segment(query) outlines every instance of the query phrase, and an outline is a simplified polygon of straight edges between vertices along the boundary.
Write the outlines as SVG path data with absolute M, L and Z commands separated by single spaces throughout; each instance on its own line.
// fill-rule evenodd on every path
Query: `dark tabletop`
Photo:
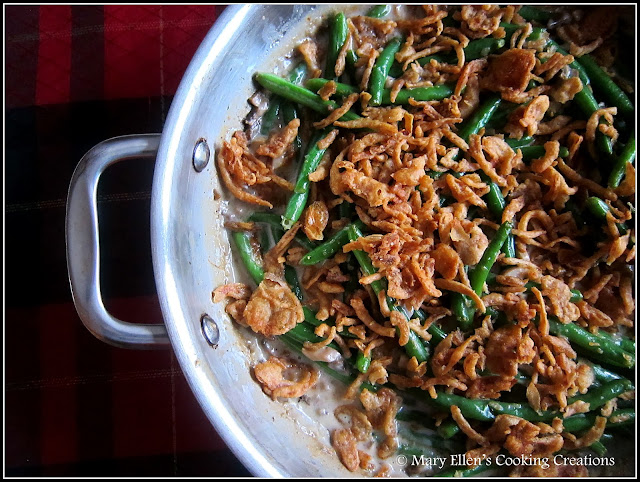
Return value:
M 249 476 L 216 433 L 190 391 L 172 351 L 135 351 L 111 347 L 94 338 L 82 325 L 72 302 L 66 264 L 65 207 L 70 178 L 81 156 L 98 142 L 117 135 L 161 132 L 173 96 L 192 55 L 224 6 L 54 6 L 5 6 L 5 334 L 5 476 Z M 149 232 L 150 194 L 154 163 L 141 161 L 116 165 L 104 173 L 99 190 L 99 205 L 103 298 L 112 315 L 127 321 L 161 322 L 161 315 L 152 274 Z

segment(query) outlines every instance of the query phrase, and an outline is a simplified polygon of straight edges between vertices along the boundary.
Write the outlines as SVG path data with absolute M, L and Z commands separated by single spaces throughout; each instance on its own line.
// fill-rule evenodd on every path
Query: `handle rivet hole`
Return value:
M 214 347 L 218 345 L 220 333 L 217 324 L 209 315 L 205 314 L 201 318 L 201 322 L 202 332 L 204 337 L 208 344 Z
M 193 155 L 193 165 L 196 172 L 200 172 L 205 169 L 210 159 L 210 149 L 205 139 L 201 137 L 196 144 L 194 148 Z

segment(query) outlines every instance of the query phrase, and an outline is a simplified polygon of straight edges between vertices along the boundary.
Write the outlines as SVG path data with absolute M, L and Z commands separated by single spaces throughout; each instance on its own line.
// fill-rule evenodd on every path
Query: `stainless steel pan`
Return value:
M 311 33 L 314 25 L 332 7 L 305 5 L 235 5 L 227 8 L 202 42 L 184 76 L 174 99 L 162 134 L 130 136 L 108 140 L 96 146 L 82 158 L 72 178 L 68 200 L 66 229 L 68 266 L 73 296 L 80 317 L 91 332 L 105 342 L 128 348 L 172 347 L 195 395 L 212 424 L 243 464 L 256 476 L 338 476 L 347 474 L 328 444 L 328 432 L 308 418 L 301 417 L 292 405 L 272 402 L 251 377 L 248 345 L 219 305 L 214 305 L 211 298 L 212 289 L 235 279 L 231 250 L 223 225 L 224 192 L 215 173 L 215 152 L 229 131 L 241 128 L 242 118 L 250 111 L 246 100 L 255 90 L 252 80 L 253 72 L 276 70 L 297 39 Z M 110 164 L 128 159 L 155 156 L 156 161 L 152 191 L 151 230 L 152 253 L 155 277 L 165 324 L 154 325 L 125 323 L 111 316 L 105 309 L 100 296 L 98 223 L 96 204 L 96 188 L 101 174 Z
M 73 176 L 68 197 L 66 230 L 68 266 L 73 296 L 80 317 L 91 332 L 105 342 L 128 348 L 172 348 L 195 395 L 212 424 L 240 460 L 254 475 L 263 477 L 318 476 L 353 476 L 340 463 L 329 443 L 327 430 L 295 409 L 295 403 L 277 403 L 265 396 L 251 375 L 251 355 L 255 342 L 247 341 L 224 313 L 222 306 L 213 304 L 210 291 L 236 278 L 231 249 L 223 224 L 224 192 L 217 179 L 214 157 L 221 141 L 238 128 L 249 111 L 247 100 L 256 89 L 251 76 L 257 71 L 279 72 L 286 67 L 286 56 L 300 39 L 313 33 L 319 22 L 335 7 L 330 5 L 234 5 L 227 8 L 207 35 L 191 62 L 175 96 L 162 134 L 130 136 L 108 140 L 96 146 L 82 158 Z M 157 290 L 165 323 L 156 325 L 126 323 L 111 316 L 105 309 L 100 296 L 98 223 L 96 204 L 96 189 L 101 173 L 112 163 L 140 157 L 156 158 L 152 191 L 151 228 L 152 253 Z

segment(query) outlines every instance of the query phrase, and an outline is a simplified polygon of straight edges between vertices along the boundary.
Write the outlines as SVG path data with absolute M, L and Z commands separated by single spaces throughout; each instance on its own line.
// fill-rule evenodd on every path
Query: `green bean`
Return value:
M 578 358 L 578 362 L 588 365 L 592 369 L 595 379 L 599 383 L 605 383 L 610 382 L 616 380 L 623 379 L 624 377 L 593 362 L 589 360 L 582 358 Z
M 532 6 L 522 5 L 517 13 L 521 16 L 528 21 L 535 21 L 541 24 L 546 24 L 552 17 L 552 13 Z
M 368 18 L 369 17 L 376 18 L 381 18 L 387 16 L 391 11 L 391 6 L 389 5 L 376 5 L 371 8 L 367 13 Z
M 293 117 L 298 117 L 292 105 L 284 101 L 280 96 L 273 94 L 269 101 L 269 107 L 264 115 L 262 119 L 261 132 L 262 135 L 268 135 L 272 129 L 281 111 L 285 121 L 287 123 L 291 121 Z M 293 69 L 289 75 L 289 80 L 296 84 L 300 84 L 307 71 L 307 67 L 305 63 L 301 63 Z M 299 149 L 298 145 L 295 147 Z
M 548 319 L 550 332 L 557 336 L 563 336 L 589 354 L 591 358 L 601 360 L 608 364 L 625 368 L 633 368 L 635 364 L 635 353 L 629 353 L 605 337 L 594 334 L 574 323 L 569 323 L 563 324 L 555 316 L 549 316 Z
M 583 299 L 583 295 L 579 290 L 575 289 L 570 289 L 572 295 L 569 302 L 576 303 Z M 493 285 L 497 283 L 497 275 L 493 273 L 489 273 L 486 281 L 488 285 Z M 541 287 L 540 283 L 531 281 L 530 281 L 525 284 L 525 289 L 529 290 L 534 287 L 540 289 Z
M 330 319 L 324 320 L 318 320 L 316 316 L 316 312 L 309 308 L 305 306 L 303 306 L 304 321 L 308 324 L 317 327 L 322 324 L 326 324 L 330 326 L 335 326 L 334 321 Z M 358 337 L 345 330 L 337 333 L 342 337 L 347 338 L 356 338 Z
M 272 245 L 272 229 L 260 229 L 260 239 L 259 239 L 261 254 L 265 254 L 269 250 Z
M 355 65 L 359 58 L 356 52 L 352 50 L 348 50 L 346 56 L 346 61 L 347 65 L 352 65 L 350 66 L 355 67 Z
M 583 89 L 574 95 L 574 100 L 576 104 L 588 119 L 595 111 L 599 109 L 599 105 L 590 89 L 586 87 L 591 83 L 590 79 L 582 65 L 575 61 L 568 65 L 575 69 L 578 73 L 583 85 Z M 613 156 L 613 140 L 598 130 L 596 132 L 596 143 L 599 150 L 607 157 Z M 551 41 L 547 44 L 555 47 L 556 51 L 564 55 L 568 55 L 566 51 L 561 48 L 555 41 Z M 601 118 L 598 124 L 606 123 L 605 119 Z
M 471 116 L 471 117 L 462 124 L 458 131 L 458 135 L 467 142 L 472 134 L 476 134 L 483 128 L 484 128 L 491 117 L 495 112 L 501 103 L 501 97 L 496 95 L 492 95 L 485 100 Z
M 454 315 L 459 324 L 460 328 L 464 330 L 469 330 L 472 326 L 475 310 L 472 309 L 471 300 L 468 296 L 455 292 L 451 294 L 451 308 Z M 468 270 L 467 265 L 464 270 Z
M 577 303 L 583 300 L 583 297 L 582 292 L 576 289 L 572 289 L 570 290 L 572 294 L 569 300 L 572 303 Z M 534 287 L 540 289 L 541 287 L 540 283 L 534 282 L 528 282 L 525 284 L 525 288 L 529 290 Z
M 503 245 L 511 232 L 512 226 L 512 222 L 505 222 L 500 227 L 486 249 L 481 259 L 475 267 L 469 271 L 469 279 L 472 289 L 480 296 L 482 295 L 484 284 L 489 275 L 489 272 L 495 261 Z M 456 316 L 462 330 L 466 331 L 472 328 L 473 317 L 475 310 L 471 307 L 472 300 L 467 296 L 460 293 L 452 293 L 452 310 Z
M 436 345 L 445 339 L 447 335 L 447 333 L 435 323 L 431 323 L 427 330 L 431 335 L 432 337 L 430 341 L 434 342 Z M 420 308 L 414 312 L 414 317 L 419 319 L 423 323 L 427 318 L 426 314 Z
M 584 87 L 590 85 L 591 81 L 584 67 L 575 60 L 569 64 L 570 67 L 578 72 L 578 74 L 582 82 Z M 560 47 L 560 46 L 557 42 L 553 40 L 549 40 L 547 45 L 555 49 L 555 51 L 565 56 L 569 55 L 567 51 Z M 586 91 L 593 97 L 590 90 Z M 585 90 L 583 87 L 583 92 Z M 545 62 L 547 59 L 544 59 Z M 584 112 L 585 114 L 588 112 Z
M 329 367 L 329 364 L 325 362 L 315 361 L 314 363 L 321 367 L 321 369 L 332 377 L 346 385 L 351 384 L 355 379 L 355 377 L 339 372 Z M 303 347 L 303 342 L 301 342 L 295 337 L 286 333 L 277 337 L 284 342 L 289 348 L 297 352 L 302 353 Z M 361 387 L 375 391 L 375 387 L 365 381 Z
M 283 122 L 287 125 L 295 119 L 301 119 L 299 114 L 296 106 L 293 102 L 289 101 L 284 101 L 282 104 L 282 108 Z M 296 157 L 296 160 L 298 160 L 302 153 L 302 140 L 299 132 L 298 132 L 293 142 L 293 146 Z
M 518 105 L 507 102 L 502 102 L 500 107 L 496 111 L 486 126 L 486 130 L 492 129 L 498 133 L 502 131 L 507 123 L 513 112 L 517 109 Z
M 419 424 L 420 425 L 431 430 L 436 429 L 434 421 L 431 417 L 425 416 L 425 412 L 421 410 L 411 409 L 407 408 L 406 404 L 401 406 L 396 415 L 396 420 L 404 422 Z
M 512 149 L 516 150 L 516 149 L 525 147 L 529 146 L 534 142 L 534 138 L 530 136 L 523 136 L 522 138 L 518 139 L 512 139 L 510 138 L 505 140 L 506 142 Z
M 345 61 L 345 70 L 352 81 L 356 82 L 356 64 L 359 58 L 355 51 L 351 50 L 347 50 Z
M 541 422 L 549 422 L 556 418 L 562 418 L 562 413 L 557 411 L 547 411 L 537 412 L 527 404 L 499 402 L 494 400 L 478 399 L 468 399 L 463 396 L 438 392 L 434 400 L 427 394 L 422 396 L 426 403 L 441 409 L 448 411 L 452 405 L 457 405 L 460 409 L 465 418 L 481 421 L 493 421 L 497 415 L 505 414 L 519 417 L 534 423 Z M 590 410 L 594 411 L 602 406 L 612 399 L 634 388 L 628 380 L 614 380 L 590 391 L 586 394 L 570 398 L 568 404 L 578 401 L 582 401 L 589 404 Z M 419 389 L 415 390 L 411 391 L 423 392 Z
M 497 310 L 497 308 L 496 308 L 492 306 L 486 308 L 486 312 L 485 314 L 490 316 L 493 318 L 495 318 L 499 316 L 502 312 Z
M 603 330 L 599 330 L 598 335 L 607 339 L 618 346 L 627 351 L 631 353 L 635 353 L 636 349 L 635 341 L 625 336 L 615 336 Z
M 409 332 L 409 340 L 404 348 L 409 357 L 415 357 L 418 363 L 428 360 L 428 354 L 426 348 L 418 336 L 411 329 Z M 368 276 L 376 273 L 377 271 L 366 253 L 360 250 L 354 250 L 353 252 L 360 265 L 362 272 Z M 349 237 L 350 241 L 355 241 L 364 236 L 356 224 L 351 224 L 348 228 Z M 399 312 L 405 315 L 408 320 L 410 318 L 404 307 L 397 304 L 394 300 L 387 296 L 387 300 L 388 308 Z M 386 290 L 386 279 L 379 279 L 370 284 L 377 296 L 382 290 Z M 399 334 L 399 328 L 396 329 Z
M 449 439 L 453 437 L 460 432 L 459 426 L 454 420 L 450 419 L 445 419 L 437 428 L 437 433 L 445 439 Z
M 303 306 L 303 310 L 305 321 L 310 324 L 314 326 L 318 326 L 323 323 L 324 323 L 324 321 L 318 320 L 316 317 L 316 313 L 311 309 L 305 306 Z
M 467 143 L 471 135 L 476 134 L 483 128 L 484 128 L 500 105 L 502 97 L 492 94 L 487 100 L 476 109 L 470 118 L 467 119 L 460 127 L 457 134 L 466 141 Z M 459 151 L 453 158 L 453 160 L 459 160 L 462 155 L 462 151 Z
M 393 104 L 398 105 L 405 105 L 409 104 L 409 98 L 418 101 L 424 101 L 441 100 L 453 94 L 453 86 L 446 84 L 429 87 L 421 87 L 409 89 L 400 89 L 393 103 L 391 100 L 391 89 L 382 89 L 381 105 Z M 336 94 L 340 96 L 347 96 L 353 93 L 358 93 L 359 89 L 357 87 L 347 84 L 335 82 L 336 88 Z M 327 79 L 315 78 L 309 79 L 306 83 L 306 87 L 312 91 L 317 91 L 329 82 Z
M 420 87 L 408 89 L 401 89 L 392 103 L 389 89 L 382 89 L 381 105 L 393 104 L 396 105 L 408 105 L 411 98 L 415 101 L 431 101 L 444 99 L 452 95 L 454 91 L 454 87 L 447 84 L 443 84 L 430 87 Z
M 274 213 L 262 212 L 254 212 L 249 216 L 248 221 L 258 223 L 263 223 L 268 225 L 273 229 L 280 229 L 280 232 L 276 231 L 275 235 L 279 234 L 279 236 L 273 236 L 277 239 L 280 239 L 283 233 L 281 223 L 281 216 Z M 305 236 L 297 233 L 293 240 L 309 251 L 315 249 L 316 244 Z
M 607 428 L 615 429 L 616 428 L 621 428 L 631 426 L 635 426 L 635 414 L 636 416 L 635 408 L 622 408 L 614 411 L 608 419 Z
M 249 274 L 256 284 L 260 284 L 260 283 L 264 277 L 264 272 L 261 260 L 259 256 L 251 242 L 251 236 L 249 232 L 243 231 L 234 231 L 231 236 L 238 250 L 238 254 Z
M 592 196 L 587 199 L 585 205 L 593 215 L 600 220 L 606 220 L 606 215 L 610 210 L 608 205 L 601 199 L 597 197 Z
M 339 107 L 337 103 L 323 100 L 319 95 L 305 88 L 288 81 L 270 73 L 259 73 L 255 75 L 256 81 L 266 89 L 283 97 L 291 101 L 302 105 L 322 114 L 327 114 L 331 111 Z M 345 121 L 357 120 L 361 117 L 353 112 L 349 111 L 339 119 Z
M 285 230 L 290 229 L 296 221 L 297 222 L 305 208 L 308 198 L 311 181 L 309 179 L 309 175 L 316 170 L 327 148 L 322 148 L 318 147 L 318 142 L 324 138 L 330 131 L 329 126 L 321 131 L 315 133 L 311 141 L 306 155 L 297 178 L 293 193 L 289 200 L 282 218 L 282 225 Z
M 354 216 L 356 212 L 353 204 L 349 202 L 345 201 L 343 201 L 339 206 L 339 214 L 340 218 L 352 219 Z
M 463 396 L 437 391 L 436 398 L 432 398 L 429 394 L 420 389 L 412 390 L 416 395 L 421 396 L 424 401 L 428 404 L 444 411 L 449 411 L 451 406 L 455 405 L 459 407 L 465 418 L 480 421 L 493 421 L 496 416 L 489 405 L 487 400 L 477 399 L 468 399 Z
M 465 60 L 466 62 L 483 58 L 505 46 L 505 39 L 498 39 L 487 37 L 470 41 L 468 45 L 463 49 L 465 54 Z
M 602 330 L 595 334 L 573 323 L 561 323 L 556 316 L 548 316 L 550 332 L 556 335 L 560 335 L 565 337 L 571 342 L 595 358 L 609 364 L 625 368 L 632 368 L 635 364 L 635 341 L 625 337 L 617 339 Z M 571 299 L 575 300 L 582 295 L 579 291 L 572 290 L 573 295 Z M 536 316 L 535 323 L 539 321 Z M 539 285 L 535 283 L 531 287 Z
M 296 324 L 291 330 L 285 333 L 291 338 L 304 346 L 304 342 L 316 343 L 320 342 L 324 340 L 324 338 L 320 337 L 315 334 L 312 326 L 307 324 L 305 322 Z M 340 348 L 338 346 L 335 342 L 331 342 L 328 346 L 337 351 L 340 352 Z
M 506 34 L 504 39 L 506 45 L 509 45 L 511 38 L 516 31 L 523 29 L 524 25 L 520 25 L 516 24 L 501 22 L 500 27 L 504 28 Z M 545 28 L 533 27 L 532 32 L 528 35 L 526 39 L 532 41 L 536 41 L 540 39 L 546 31 Z
M 505 46 L 505 39 L 497 39 L 488 37 L 470 41 L 468 45 L 463 49 L 466 62 L 485 57 Z M 418 59 L 418 63 L 423 66 L 430 62 L 432 58 L 439 62 L 454 64 L 458 61 L 456 53 L 448 53 L 448 54 L 428 56 Z
M 609 103 L 617 108 L 617 113 L 625 118 L 629 120 L 635 119 L 635 110 L 633 105 L 629 98 L 624 92 L 612 79 L 608 74 L 604 72 L 594 59 L 589 55 L 584 55 L 577 58 L 577 62 L 582 66 L 589 77 L 593 88 L 605 97 Z
M 260 131 L 261 135 L 268 135 L 272 130 L 274 125 L 280 114 L 281 104 L 281 98 L 276 95 L 272 95 L 269 101 L 269 106 L 262 118 L 261 126 Z
M 610 188 L 617 188 L 620 184 L 625 175 L 627 164 L 633 164 L 636 156 L 636 150 L 635 135 L 632 133 L 622 152 L 615 161 L 608 180 L 608 184 Z
M 453 443 L 447 440 L 444 440 L 439 437 L 414 431 L 400 430 L 399 435 L 402 441 L 399 444 L 396 453 L 409 457 L 414 457 L 419 458 L 423 456 L 430 457 L 436 457 L 444 452 L 455 453 L 459 453 L 464 448 L 458 443 Z M 383 441 L 385 437 L 384 433 L 375 432 L 373 435 L 375 441 L 379 443 Z
M 362 373 L 366 373 L 368 370 L 370 366 L 371 362 L 371 357 L 367 356 L 366 357 L 362 351 L 358 351 L 356 359 L 356 367 L 358 371 Z
M 592 196 L 586 199 L 585 205 L 589 211 L 593 214 L 595 218 L 602 222 L 606 222 L 606 216 L 610 209 L 608 205 L 601 199 L 594 196 Z M 620 234 L 623 235 L 627 233 L 628 229 L 624 223 L 616 223 L 616 225 Z
M 585 85 L 583 89 L 574 96 L 574 101 L 587 118 L 594 112 L 599 109 L 599 106 L 593 95 Z M 613 155 L 613 148 L 611 139 L 598 130 L 596 132 L 596 141 L 598 149 L 607 156 Z M 600 118 L 599 124 L 605 123 L 604 118 Z
M 574 96 L 574 100 L 576 104 L 588 119 L 599 107 L 598 103 L 595 98 L 593 92 L 587 87 L 592 82 L 584 67 L 576 60 L 575 60 L 568 65 L 577 71 L 583 84 L 583 89 Z M 599 151 L 607 157 L 613 156 L 613 140 L 598 130 L 596 132 L 596 144 Z M 547 45 L 552 46 L 559 53 L 565 56 L 569 54 L 554 41 L 550 40 Z M 607 123 L 605 119 L 601 117 L 599 124 Z
M 534 145 L 532 146 L 524 146 L 520 148 L 522 155 L 524 161 L 530 161 L 541 157 L 545 155 L 545 150 L 544 146 L 540 145 Z M 569 155 L 569 151 L 566 147 L 562 146 L 559 151 L 559 157 L 563 158 L 567 158 Z
M 595 424 L 596 418 L 599 414 L 593 411 L 590 413 L 583 413 L 570 416 L 563 420 L 563 427 L 565 431 L 573 433 L 589 429 Z M 608 418 L 607 429 L 612 429 L 619 428 L 631 425 L 635 425 L 635 409 L 617 409 Z
M 349 225 L 340 230 L 323 243 L 305 255 L 300 261 L 300 265 L 309 266 L 319 263 L 331 257 L 340 250 L 343 246 L 349 242 Z M 364 224 L 358 220 L 355 224 L 360 229 L 364 229 Z
M 418 458 L 422 456 L 433 457 L 437 456 L 438 452 L 432 447 L 414 446 L 402 443 L 398 445 L 398 447 L 395 453 L 403 455 L 407 457 L 414 457 Z
M 396 54 L 402 45 L 403 39 L 401 38 L 393 38 L 386 46 L 376 60 L 370 77 L 369 88 L 369 93 L 371 94 L 370 105 L 377 106 L 381 104 L 382 100 L 383 91 L 388 74 Z
M 292 291 L 301 302 L 303 299 L 303 295 L 302 288 L 300 284 L 297 275 L 296 270 L 292 265 L 285 264 L 284 269 L 284 275 L 285 279 L 290 287 Z
M 497 39 L 489 37 L 470 41 L 468 45 L 463 49 L 465 56 L 465 61 L 472 61 L 484 57 L 500 49 L 505 46 L 505 39 Z M 456 53 L 448 52 L 443 54 L 438 54 L 420 58 L 416 61 L 422 66 L 428 64 L 431 60 L 435 60 L 440 63 L 445 63 L 454 64 L 458 61 Z M 389 74 L 393 77 L 399 77 L 403 74 L 402 67 L 399 63 L 395 63 Z
M 501 250 L 507 258 L 517 258 L 517 252 L 515 242 L 515 238 L 511 232 L 502 247 Z
M 304 79 L 307 74 L 308 69 L 306 63 L 302 62 L 296 66 L 289 74 L 289 81 L 297 85 L 301 85 Z
M 609 401 L 626 392 L 634 389 L 633 385 L 628 379 L 620 379 L 607 382 L 583 395 L 576 396 L 568 400 L 568 404 L 574 403 L 576 401 L 582 401 L 589 404 L 589 409 L 593 411 L 603 406 Z
M 586 227 L 586 224 L 583 215 L 583 211 L 578 206 L 574 199 L 570 198 L 566 203 L 566 207 L 567 211 L 571 213 L 574 221 L 575 221 L 577 230 L 581 230 Z
M 288 124 L 293 120 L 300 117 L 295 104 L 291 101 L 283 100 L 281 104 L 282 115 L 284 123 Z M 289 73 L 289 81 L 296 85 L 300 85 L 307 73 L 307 67 L 305 63 L 300 63 Z M 300 134 L 298 132 L 293 144 L 295 150 L 299 157 L 301 154 L 302 142 Z
M 446 171 L 438 171 L 428 170 L 427 169 L 426 174 L 433 179 L 436 180 L 440 179 L 443 176 L 447 174 L 453 174 Z
M 348 27 L 346 17 L 341 11 L 333 17 L 331 21 L 330 30 L 329 43 L 326 57 L 325 78 L 332 79 L 336 78 L 335 67 L 338 55 L 347 38 L 348 32 Z
M 351 94 L 360 92 L 359 88 L 352 85 L 334 81 L 336 89 L 335 93 L 339 96 L 345 97 Z M 328 83 L 332 81 L 326 79 L 320 78 L 314 78 L 308 79 L 305 83 L 305 87 L 314 92 L 318 91 Z
M 284 266 L 284 278 L 293 293 L 300 301 L 304 298 L 296 270 L 293 266 L 286 264 Z M 274 223 L 269 223 L 269 226 L 274 239 L 281 239 L 285 232 L 277 221 L 278 216 L 275 214 L 276 222 Z M 270 244 L 262 244 L 263 249 Z M 248 217 L 250 222 L 253 215 Z M 270 213 L 262 213 L 266 215 Z M 258 214 L 257 212 L 252 214 Z
M 282 110 L 283 120 L 285 124 L 289 124 L 293 119 L 300 118 L 296 106 L 292 102 L 288 101 L 284 101 L 281 108 Z M 299 134 L 297 134 L 294 140 L 293 145 L 295 152 L 299 153 L 302 146 L 302 142 L 301 138 Z
M 482 294 L 484 284 L 487 279 L 490 270 L 496 260 L 501 248 L 510 232 L 513 226 L 511 222 L 505 222 L 500 227 L 486 249 L 480 261 L 469 273 L 469 279 L 471 287 L 479 296 Z
M 502 214 L 506 204 L 499 186 L 493 182 L 491 180 L 482 170 L 480 173 L 481 180 L 487 184 L 489 188 L 489 192 L 484 197 L 484 199 L 490 212 L 499 220 L 501 220 Z
M 517 416 L 533 423 L 542 422 L 550 422 L 557 418 L 563 418 L 562 412 L 554 410 L 538 412 L 526 404 L 499 402 L 494 400 L 480 399 L 468 399 L 463 396 L 436 391 L 436 399 L 420 389 L 408 389 L 407 391 L 423 399 L 427 404 L 444 411 L 449 411 L 451 406 L 456 404 L 465 418 L 480 421 L 491 422 L 499 415 L 503 414 Z M 628 391 L 633 390 L 633 386 L 629 380 L 622 379 L 612 381 L 595 388 L 584 394 L 573 397 L 568 400 L 568 404 L 580 401 L 588 403 L 592 413 L 603 406 L 609 401 Z M 564 429 L 572 432 L 590 427 L 595 421 L 595 413 L 590 414 L 579 414 L 564 419 Z M 632 423 L 631 417 L 636 417 L 633 409 L 616 411 L 619 419 L 612 425 L 617 427 Z
M 606 448 L 602 442 L 602 438 L 607 434 L 602 434 L 601 439 L 593 443 L 589 446 L 596 454 L 602 457 L 607 453 L 607 449 Z
M 592 412 L 593 413 L 582 413 L 571 416 L 563 420 L 563 429 L 567 432 L 572 433 L 587 429 L 591 427 L 595 424 L 597 414 Z

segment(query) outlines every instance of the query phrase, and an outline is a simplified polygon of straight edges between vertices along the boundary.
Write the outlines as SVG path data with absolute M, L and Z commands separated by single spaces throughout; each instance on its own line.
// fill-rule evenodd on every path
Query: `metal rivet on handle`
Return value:
M 217 325 L 214 320 L 210 317 L 205 314 L 201 317 L 201 321 L 202 331 L 204 336 L 207 342 L 212 346 L 217 346 L 219 339 L 220 334 Z
M 193 153 L 193 164 L 194 168 L 197 172 L 201 172 L 207 165 L 209 161 L 210 157 L 210 150 L 208 145 L 205 139 L 201 138 L 196 144 Z

